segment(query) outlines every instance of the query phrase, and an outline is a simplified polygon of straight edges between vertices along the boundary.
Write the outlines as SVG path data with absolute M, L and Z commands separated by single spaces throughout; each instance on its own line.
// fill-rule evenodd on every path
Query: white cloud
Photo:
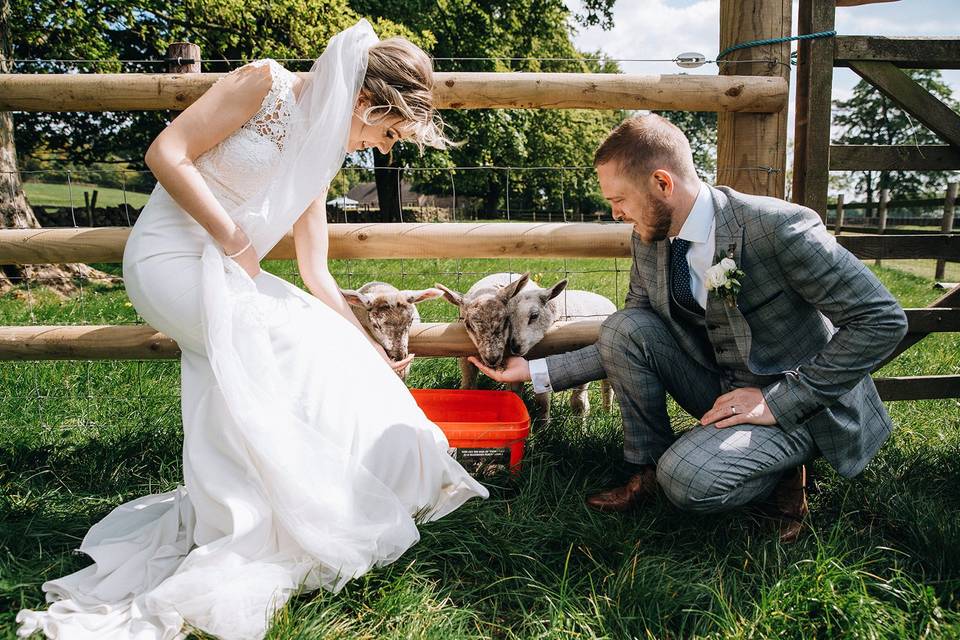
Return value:
M 682 2 L 678 0 L 619 0 L 614 7 L 614 28 L 606 32 L 597 27 L 582 30 L 573 39 L 580 50 L 600 50 L 614 59 L 671 59 L 683 52 L 696 50 L 712 60 L 718 52 L 720 0 L 698 0 Z M 960 34 L 960 12 L 955 11 L 954 0 L 902 0 L 897 2 L 841 8 L 837 12 L 837 29 L 838 33 L 895 36 L 927 36 Z M 682 70 L 672 63 L 636 62 L 621 62 L 624 72 L 641 74 L 692 73 L 716 74 L 717 67 L 711 64 L 692 70 Z M 834 86 L 834 98 L 848 97 L 858 77 L 846 70 L 836 70 Z M 944 78 L 956 91 L 960 91 L 960 71 L 943 71 Z M 793 33 L 797 32 L 797 0 L 793 4 Z M 566 0 L 567 6 L 574 10 L 580 7 L 580 0 Z
M 574 44 L 582 51 L 600 51 L 613 59 L 672 59 L 680 53 L 691 51 L 704 54 L 708 60 L 714 59 L 719 50 L 719 20 L 720 0 L 617 0 L 614 9 L 614 27 L 608 32 L 599 28 L 583 29 L 574 37 Z M 839 34 L 894 36 L 931 36 L 960 34 L 960 12 L 956 11 L 956 0 L 901 0 L 896 2 L 841 8 L 836 13 L 836 28 Z M 669 74 L 684 73 L 716 75 L 718 65 L 708 64 L 696 69 L 682 69 L 672 62 L 623 62 L 619 63 L 624 73 L 645 74 Z M 848 100 L 860 77 L 849 69 L 835 68 L 831 93 L 835 100 Z M 795 72 L 790 78 L 788 141 L 793 139 L 795 103 Z M 960 70 L 943 70 L 943 77 L 956 96 L 960 96 Z M 792 34 L 798 33 L 797 22 L 798 1 L 794 0 L 792 10 Z M 575 11 L 580 7 L 580 0 L 565 0 L 568 7 Z
M 694 51 L 705 54 L 709 60 L 716 56 L 719 36 L 719 0 L 700 0 L 683 7 L 673 6 L 667 0 L 619 0 L 614 7 L 614 29 L 606 32 L 597 27 L 582 30 L 575 38 L 576 45 L 582 50 L 601 50 L 608 56 L 618 59 L 672 59 L 682 52 Z M 683 71 L 672 63 L 634 62 L 621 62 L 624 72 L 644 74 L 675 73 Z M 716 68 L 710 64 L 688 72 L 716 74 Z M 579 0 L 567 0 L 567 5 L 572 8 L 579 7 Z
M 605 32 L 599 28 L 583 29 L 573 38 L 577 48 L 586 51 L 599 50 L 614 59 L 671 59 L 682 52 L 691 51 L 703 53 L 709 61 L 718 54 L 720 0 L 618 0 L 614 7 L 614 28 Z M 955 0 L 902 0 L 897 2 L 841 8 L 837 12 L 836 25 L 838 33 L 892 36 L 928 36 L 960 34 L 960 12 L 956 11 Z M 686 73 L 715 75 L 718 67 L 712 63 L 690 70 L 681 69 L 673 63 L 645 62 L 620 62 L 625 73 L 650 74 Z M 842 100 L 850 97 L 859 77 L 848 69 L 836 68 L 834 74 L 832 98 Z M 942 77 L 954 91 L 954 95 L 960 95 L 960 70 L 945 70 Z M 795 73 L 791 78 L 790 117 L 787 136 L 792 137 Z M 797 33 L 797 0 L 792 7 L 793 33 Z M 580 0 L 565 0 L 571 11 L 580 7 Z

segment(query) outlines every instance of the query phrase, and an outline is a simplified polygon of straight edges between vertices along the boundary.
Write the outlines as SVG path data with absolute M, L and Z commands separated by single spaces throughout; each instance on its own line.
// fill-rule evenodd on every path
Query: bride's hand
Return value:
M 256 253 L 256 250 L 243 230 L 238 227 L 229 240 L 222 245 L 224 253 L 240 265 L 248 275 L 252 278 L 256 277 L 260 272 L 259 260 Z M 238 251 L 242 251 L 239 254 L 235 255 Z
M 411 353 L 406 357 L 399 361 L 390 361 L 389 363 L 390 365 L 398 375 L 414 360 L 415 354 Z
M 398 375 L 407 365 L 411 363 L 415 356 L 415 354 L 408 354 L 408 356 L 399 361 L 392 360 L 381 345 L 371 340 L 371 342 L 377 352 Z
M 247 273 L 252 278 L 256 277 L 261 272 L 259 261 L 254 247 L 252 245 L 239 255 L 233 258 Z

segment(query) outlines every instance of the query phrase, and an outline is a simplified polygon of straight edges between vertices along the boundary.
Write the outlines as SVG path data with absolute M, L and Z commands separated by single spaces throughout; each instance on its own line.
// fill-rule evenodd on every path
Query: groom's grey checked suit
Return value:
M 745 275 L 734 306 L 709 294 L 704 314 L 689 311 L 671 294 L 669 239 L 646 245 L 633 234 L 633 264 L 625 307 L 605 320 L 596 345 L 546 358 L 550 382 L 555 391 L 607 376 L 618 394 L 623 419 L 626 460 L 639 464 L 657 464 L 658 480 L 668 497 L 682 507 L 711 512 L 743 504 L 772 490 L 782 472 L 820 453 L 842 476 L 853 477 L 863 469 L 889 435 L 893 426 L 868 373 L 894 349 L 906 331 L 906 317 L 895 299 L 860 261 L 836 243 L 814 211 L 776 199 L 742 194 L 725 187 L 713 188 L 709 187 L 715 214 L 717 252 L 731 255 Z M 697 419 L 710 409 L 719 395 L 745 386 L 760 387 L 777 426 L 694 427 L 677 439 L 669 425 L 664 390 Z

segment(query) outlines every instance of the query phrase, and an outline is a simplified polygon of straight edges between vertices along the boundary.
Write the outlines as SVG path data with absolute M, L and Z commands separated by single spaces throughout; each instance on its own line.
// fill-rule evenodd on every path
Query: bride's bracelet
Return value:
M 243 253 L 252 246 L 252 240 L 248 240 L 247 244 L 243 248 L 236 252 L 231 254 L 226 254 L 225 252 L 225 257 L 229 258 L 233 258 L 237 257 Z

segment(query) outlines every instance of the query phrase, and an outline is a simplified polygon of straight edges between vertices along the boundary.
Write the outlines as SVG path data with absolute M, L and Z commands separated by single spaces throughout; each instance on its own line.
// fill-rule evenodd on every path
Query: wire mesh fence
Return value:
M 120 420 L 143 427 L 178 420 L 179 366 L 178 361 L 10 361 L 0 366 L 0 392 L 4 407 L 0 412 L 0 426 L 21 426 L 25 420 L 37 428 L 62 430 Z M 593 167 L 495 167 L 394 167 L 380 172 L 398 180 L 395 222 L 574 222 L 614 224 L 607 210 L 599 207 Z M 613 258 L 506 258 L 332 259 L 329 268 L 342 289 L 355 289 L 370 281 L 388 282 L 401 289 L 426 289 L 439 282 L 462 293 L 482 277 L 498 272 L 530 273 L 531 280 L 546 288 L 565 278 L 569 288 L 598 292 L 620 306 L 625 295 L 631 262 Z M 148 172 L 121 168 L 98 168 L 96 172 L 59 168 L 22 171 L 23 188 L 43 227 L 131 227 L 142 213 L 154 184 Z M 34 273 L 9 275 L 13 288 L 0 298 L 0 326 L 129 325 L 143 323 L 125 294 L 120 264 L 92 264 L 98 273 L 83 277 L 71 277 L 72 291 L 64 296 L 61 277 Z M 377 171 L 370 166 L 345 167 L 331 185 L 327 211 L 330 224 L 383 221 L 387 207 L 380 207 L 376 186 Z M 458 373 L 452 358 L 441 364 L 437 363 L 422 370 L 423 381 L 418 383 L 416 365 L 410 384 L 456 385 Z M 441 298 L 417 305 L 423 322 L 456 322 L 459 310 Z M 264 269 L 304 287 L 295 260 L 263 262 Z M 475 195 L 479 183 L 499 184 L 501 191 L 497 200 Z

